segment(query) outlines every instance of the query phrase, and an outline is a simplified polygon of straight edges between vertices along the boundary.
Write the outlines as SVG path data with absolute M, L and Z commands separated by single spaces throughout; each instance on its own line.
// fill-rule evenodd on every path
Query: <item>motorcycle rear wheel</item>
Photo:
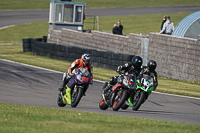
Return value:
M 102 97 L 99 103 L 99 108 L 102 110 L 104 110 L 108 109 L 109 106 L 105 103 L 103 97 Z
M 71 107 L 76 107 L 79 103 L 83 95 L 84 91 L 82 88 L 75 88 L 74 87 L 74 91 L 76 89 L 76 91 L 71 92 L 73 93 L 72 94 Z
M 63 103 L 61 94 L 59 94 L 58 97 L 57 103 L 59 107 L 63 107 L 67 105 Z
M 125 110 L 130 106 L 126 104 L 126 100 L 121 107 L 121 109 Z

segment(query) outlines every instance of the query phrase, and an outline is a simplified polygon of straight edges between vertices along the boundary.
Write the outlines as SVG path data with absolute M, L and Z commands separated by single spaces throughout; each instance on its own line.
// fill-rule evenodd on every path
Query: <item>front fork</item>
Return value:
M 116 100 L 119 97 L 119 92 L 118 95 L 115 97 L 115 93 L 116 93 L 116 91 L 115 92 L 110 91 L 110 93 L 112 93 L 112 96 L 111 97 L 109 96 L 109 99 L 106 98 L 104 93 L 102 93 L 102 96 L 105 103 L 110 106 L 112 106 L 113 100 L 114 100 L 114 96 Z M 109 93 L 108 95 L 110 95 Z M 116 89 L 117 90 L 117 89 Z M 121 93 L 120 94 L 121 94 Z

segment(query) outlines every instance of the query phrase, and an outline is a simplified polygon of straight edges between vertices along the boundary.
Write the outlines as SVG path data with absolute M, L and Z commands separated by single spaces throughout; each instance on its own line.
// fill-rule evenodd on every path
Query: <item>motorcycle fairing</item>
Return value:
M 119 84 L 116 84 L 116 85 L 112 87 L 112 92 L 113 92 L 119 87 L 123 85 Z

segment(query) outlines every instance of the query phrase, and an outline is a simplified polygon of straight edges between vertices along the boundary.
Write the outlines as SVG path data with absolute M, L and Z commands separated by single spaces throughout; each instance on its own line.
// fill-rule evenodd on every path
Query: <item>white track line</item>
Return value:
M 8 26 L 5 26 L 0 28 L 0 30 L 5 29 L 10 27 L 14 27 L 16 25 L 12 25 Z
M 26 64 L 13 61 L 9 60 L 3 59 L 0 58 L 0 60 L 13 63 L 19 64 L 30 67 L 44 70 L 50 71 L 55 73 L 59 73 L 62 74 L 63 72 L 53 70 L 45 68 L 35 66 Z M 164 93 L 158 92 L 153 91 L 153 93 L 158 93 L 159 94 L 173 96 L 187 98 L 200 100 L 200 98 L 191 97 L 178 95 Z M 105 81 L 97 80 L 94 79 L 94 81 L 101 83 L 105 83 Z

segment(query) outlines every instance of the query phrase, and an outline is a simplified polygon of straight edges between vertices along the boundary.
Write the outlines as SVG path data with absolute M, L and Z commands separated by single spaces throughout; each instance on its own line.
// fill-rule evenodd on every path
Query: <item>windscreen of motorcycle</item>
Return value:
M 135 85 L 136 82 L 134 81 L 136 81 L 135 76 L 136 75 L 129 74 L 129 75 L 124 77 L 123 83 L 127 86 L 131 87 L 131 86 Z
M 151 78 L 152 77 L 146 74 L 143 74 L 143 78 L 147 80 L 146 81 L 150 82 L 151 84 L 153 81 L 153 79 Z
M 88 70 L 88 68 L 79 68 L 80 70 L 80 74 L 86 76 L 88 76 L 90 74 Z

